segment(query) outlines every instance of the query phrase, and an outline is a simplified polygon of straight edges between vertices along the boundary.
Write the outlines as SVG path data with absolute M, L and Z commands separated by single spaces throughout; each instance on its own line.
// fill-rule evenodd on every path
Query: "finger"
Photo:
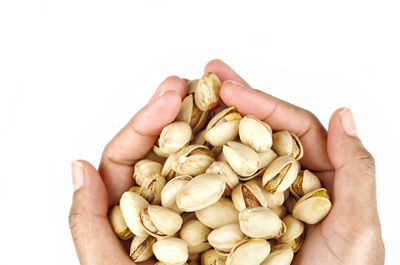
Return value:
M 212 72 L 216 74 L 219 78 L 222 83 L 228 80 L 232 80 L 237 82 L 246 86 L 250 85 L 242 78 L 229 66 L 221 60 L 219 59 L 214 59 L 207 63 L 207 64 L 204 69 L 204 73 L 211 72 Z
M 326 142 L 326 131 L 315 116 L 310 112 L 260 91 L 242 85 L 231 81 L 226 81 L 221 88 L 220 93 L 222 99 L 227 106 L 235 106 L 239 113 L 246 115 L 253 115 L 268 123 L 276 131 L 283 130 L 287 130 L 297 135 L 300 139 L 304 148 L 304 155 L 301 160 L 301 164 L 308 169 L 316 171 L 322 171 L 331 170 L 332 166 L 327 155 Z
M 107 218 L 107 212 L 108 206 L 106 189 L 99 174 L 94 167 L 87 162 L 83 161 L 75 161 L 71 163 L 74 191 L 72 205 L 70 210 L 69 221 L 72 236 L 81 265 L 92 264 L 135 264 L 130 259 L 121 246 L 110 225 Z
M 149 103 L 151 103 L 161 94 L 166 91 L 171 89 L 176 90 L 179 95 L 183 98 L 186 96 L 187 92 L 186 85 L 187 81 L 184 79 L 177 76 L 169 76 L 161 83 L 154 93 L 149 101 Z
M 160 133 L 163 127 L 173 122 L 180 109 L 181 101 L 181 96 L 174 90 L 167 90 L 160 96 L 151 103 L 138 112 L 129 122 L 111 141 L 106 147 L 103 153 L 99 168 L 99 171 L 107 188 L 109 199 L 109 205 L 111 206 L 117 203 L 123 192 L 127 190 L 133 183 L 133 166 L 135 162 L 145 156 L 147 152 L 151 149 L 157 137 Z

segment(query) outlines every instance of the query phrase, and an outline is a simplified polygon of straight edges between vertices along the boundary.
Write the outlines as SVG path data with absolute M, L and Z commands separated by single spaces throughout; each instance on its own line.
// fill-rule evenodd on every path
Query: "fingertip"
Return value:
M 225 82 L 227 80 L 233 80 L 244 85 L 248 86 L 247 82 L 236 73 L 230 66 L 220 59 L 213 59 L 207 63 L 204 69 L 204 73 L 211 72 L 212 72 L 218 76 L 221 82 Z
M 186 80 L 175 75 L 174 75 L 167 77 L 159 86 L 149 101 L 149 103 L 151 103 L 162 94 L 166 91 L 169 90 L 174 90 L 179 94 L 181 98 L 185 97 L 187 93 L 187 89 L 186 85 L 187 81 Z
M 216 58 L 211 60 L 206 64 L 206 66 L 204 68 L 204 73 L 210 72 L 213 69 L 215 69 L 219 67 L 225 67 L 228 65 L 221 60 L 221 59 Z

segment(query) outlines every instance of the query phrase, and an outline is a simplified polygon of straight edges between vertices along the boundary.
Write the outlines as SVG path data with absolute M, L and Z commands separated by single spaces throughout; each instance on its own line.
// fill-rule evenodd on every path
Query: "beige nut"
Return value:
M 134 262 L 141 262 L 149 259 L 153 254 L 152 247 L 156 240 L 155 238 L 150 236 L 144 237 L 135 236 L 131 243 L 130 252 L 130 256 Z
M 154 175 L 153 177 L 149 177 L 144 180 L 140 189 L 139 190 L 139 194 L 149 202 L 152 204 L 160 204 L 161 200 L 161 193 L 166 183 L 166 182 L 165 178 L 158 174 L 159 175 Z
M 148 234 L 142 224 L 140 218 L 140 212 L 144 209 L 149 205 L 148 201 L 146 200 L 138 194 L 133 192 L 128 191 L 122 194 L 120 201 L 120 208 L 123 215 L 125 221 L 131 232 L 137 236 L 146 237 Z
M 249 181 L 243 184 L 238 184 L 232 192 L 232 201 L 235 207 L 239 212 L 247 208 L 256 207 L 268 207 L 267 203 L 261 190 L 257 184 L 253 181 Z
M 306 193 L 316 190 L 321 188 L 321 183 L 318 177 L 310 171 L 309 170 L 305 170 L 299 172 L 296 179 L 290 187 L 290 192 L 298 199 Z
M 181 212 L 178 208 L 176 204 L 176 196 L 183 186 L 187 184 L 192 178 L 192 177 L 188 175 L 186 175 L 182 176 L 176 177 L 168 182 L 164 187 L 161 192 L 161 206 L 169 208 L 179 213 Z
M 179 265 L 183 264 L 187 261 L 188 257 L 188 248 L 187 243 L 183 240 L 177 238 L 171 237 L 172 238 L 167 238 L 159 240 L 153 245 L 153 252 L 156 257 L 159 261 L 163 262 L 169 265 L 170 264 Z
M 167 158 L 163 166 L 161 172 L 161 174 L 168 182 L 176 176 L 176 172 L 172 169 L 172 164 L 177 160 L 178 154 L 177 152 L 170 154 Z
M 225 180 L 227 185 L 225 193 L 225 195 L 230 195 L 232 190 L 233 189 L 239 184 L 239 180 L 237 175 L 229 165 L 228 163 L 219 161 L 215 161 L 207 168 L 206 173 L 210 174 L 214 174 L 221 175 Z
M 293 217 L 302 221 L 308 224 L 315 224 L 319 222 L 327 216 L 332 206 L 328 193 L 326 189 L 322 188 L 305 194 L 300 200 L 299 199 L 293 209 Z
M 223 265 L 227 264 L 225 262 L 226 258 L 218 254 L 215 249 L 211 249 L 206 251 L 201 254 L 201 264 L 204 265 Z
M 146 208 L 140 212 L 140 219 L 141 223 L 147 232 L 148 233 L 153 236 L 159 238 L 171 236 L 177 232 L 178 232 L 182 225 L 182 219 L 180 215 L 174 211 L 170 209 L 161 206 L 155 205 L 150 205 Z
M 281 219 L 287 214 L 287 210 L 286 210 L 285 206 L 282 205 L 274 208 L 268 208 L 272 211 Z
M 263 239 L 251 239 L 249 240 L 244 240 L 240 242 L 235 246 L 232 249 L 226 261 L 226 265 L 244 265 L 242 264 L 251 265 L 259 265 L 268 255 L 270 251 L 270 243 Z
M 135 163 L 133 177 L 137 185 L 141 186 L 143 182 L 146 178 L 151 177 L 155 175 L 160 174 L 161 172 L 162 165 L 160 163 L 156 162 L 147 159 L 143 159 Z
M 239 113 L 235 112 L 234 107 L 230 107 L 222 110 L 215 116 L 211 119 L 206 128 L 206 132 L 204 137 L 206 141 L 215 146 L 221 146 L 225 144 L 229 141 L 231 141 L 237 138 L 239 131 L 239 124 L 241 117 Z
M 239 133 L 240 139 L 242 143 L 247 145 L 257 152 L 264 152 L 271 148 L 272 144 L 272 131 L 269 125 L 261 121 L 257 118 L 251 115 L 247 115 L 240 120 L 239 127 Z
M 171 167 L 175 171 L 180 175 L 190 175 L 195 176 L 204 173 L 209 166 L 214 160 L 214 154 L 210 151 L 208 147 L 200 145 L 189 145 L 178 152 L 177 155 L 176 160 L 172 162 Z
M 288 245 L 292 248 L 295 253 L 299 250 L 303 242 L 304 238 L 304 224 L 300 221 L 295 218 L 291 215 L 286 215 L 282 220 L 285 224 L 287 228 L 286 233 L 279 238 L 278 242 L 287 244 Z
M 132 233 L 129 229 L 123 217 L 122 213 L 120 209 L 120 206 L 116 205 L 112 209 L 108 217 L 110 223 L 113 230 L 122 240 L 126 240 L 132 237 Z
M 203 75 L 197 83 L 196 86 L 194 96 L 195 94 L 195 103 L 201 111 L 205 111 L 210 110 L 216 107 L 219 100 L 219 91 L 221 87 L 221 83 L 217 75 L 210 72 Z
M 258 155 L 255 151 L 243 144 L 233 141 L 229 142 L 223 146 L 223 152 L 226 159 L 228 163 L 237 174 L 241 176 L 250 176 L 257 172 L 258 168 Z
M 194 102 L 194 99 L 193 94 L 188 94 L 190 95 L 186 96 L 182 103 L 180 111 L 177 116 L 176 120 L 179 121 L 183 121 L 190 125 L 193 131 L 193 133 L 197 133 L 204 126 L 207 119 L 208 113 L 208 111 L 202 111 L 198 108 Z
M 187 86 L 188 94 L 194 94 L 195 92 L 196 87 L 199 80 L 200 79 L 195 79 L 188 81 L 186 85 Z
M 231 200 L 221 196 L 220 200 L 206 208 L 199 210 L 195 212 L 197 219 L 205 225 L 213 229 L 216 229 L 228 224 L 233 223 L 238 223 L 238 212 L 231 201 Z
M 297 174 L 299 170 L 296 161 L 292 158 L 288 156 L 281 156 L 276 159 L 269 165 L 265 171 L 262 179 L 262 183 L 266 190 L 273 193 L 278 192 L 282 192 L 289 188 L 291 184 L 296 180 Z
M 272 249 L 270 253 L 267 257 L 261 264 L 262 265 L 290 265 L 293 259 L 294 255 L 293 249 L 292 248 L 285 244 L 278 244 L 280 245 L 275 245 Z
M 297 160 L 300 160 L 303 156 L 303 147 L 298 137 L 294 134 L 287 131 L 279 131 L 281 132 L 277 132 L 272 135 L 273 141 L 272 149 L 280 156 L 289 156 Z
M 177 121 L 170 124 L 163 128 L 157 142 L 160 150 L 163 154 L 170 154 L 178 151 L 189 143 L 192 137 L 192 130 L 190 126 L 185 122 Z M 156 153 L 158 152 L 153 149 Z
M 220 252 L 224 252 L 228 255 L 233 247 L 245 237 L 241 231 L 240 228 L 239 224 L 235 223 L 232 223 L 219 228 L 212 231 L 208 236 L 208 241 L 210 244 L 215 249 Z
M 202 248 L 200 244 L 204 243 L 208 243 L 207 241 L 207 237 L 211 230 L 211 229 L 206 226 L 199 221 L 195 219 L 194 219 L 187 221 L 182 227 L 180 231 L 180 238 L 186 241 L 188 245 L 189 251 L 189 253 L 198 253 L 203 252 Z M 207 245 L 207 249 L 209 248 Z M 202 251 L 197 251 L 200 250 Z

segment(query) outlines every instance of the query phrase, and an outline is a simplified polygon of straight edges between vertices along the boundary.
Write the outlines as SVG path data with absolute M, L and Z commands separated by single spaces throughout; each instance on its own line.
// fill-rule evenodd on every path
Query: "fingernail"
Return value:
M 245 88 L 245 86 L 244 85 L 233 80 L 227 80 L 222 84 L 233 84 L 233 85 Z
M 347 108 L 344 108 L 340 114 L 341 122 L 344 130 L 347 135 L 357 137 L 357 131 L 353 115 L 351 109 Z
M 72 182 L 74 190 L 75 191 L 79 190 L 83 185 L 84 183 L 84 170 L 83 165 L 80 161 L 74 160 L 76 161 L 72 161 L 71 165 L 72 177 Z

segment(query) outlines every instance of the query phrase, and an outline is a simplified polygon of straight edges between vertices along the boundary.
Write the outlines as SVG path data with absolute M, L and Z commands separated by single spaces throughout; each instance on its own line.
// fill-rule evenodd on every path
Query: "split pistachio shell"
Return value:
M 293 251 L 296 252 L 299 250 L 303 242 L 304 236 L 304 224 L 300 221 L 295 218 L 291 215 L 286 215 L 282 220 L 285 224 L 287 228 L 286 233 L 279 238 L 278 242 L 287 244 L 288 245 L 293 248 Z
M 258 169 L 258 156 L 256 152 L 250 148 L 243 144 L 233 141 L 229 141 L 223 148 L 223 152 L 226 159 L 228 163 L 237 174 L 241 176 L 250 176 L 254 174 Z
M 271 163 L 278 157 L 277 154 L 270 149 L 267 150 L 267 151 L 259 153 L 257 153 L 258 157 L 258 167 L 257 171 L 253 174 L 249 176 L 243 177 L 245 176 L 239 176 L 239 180 L 243 181 L 247 181 L 255 178 L 263 174 L 264 174 L 265 171 L 268 165 Z
M 158 260 L 167 264 L 180 265 L 184 264 L 188 258 L 188 248 L 187 243 L 183 240 L 176 238 L 170 237 L 172 238 L 167 238 L 159 240 L 153 245 L 153 252 Z
M 178 154 L 177 152 L 169 155 L 164 164 L 161 171 L 161 175 L 166 178 L 167 182 L 168 181 L 172 179 L 176 176 L 176 172 L 172 169 L 172 164 L 177 160 Z
M 190 95 L 186 96 L 182 103 L 180 111 L 177 116 L 176 120 L 179 121 L 183 121 L 190 125 L 194 133 L 198 132 L 204 125 L 206 121 L 208 113 L 208 111 L 202 111 L 198 109 L 194 102 L 194 99 L 193 94 L 188 94 Z
M 262 265 L 290 265 L 293 259 L 294 255 L 294 253 L 292 248 L 285 244 L 280 244 L 273 247 L 271 252 L 267 257 L 261 264 Z
M 205 138 L 204 139 L 206 131 L 207 130 L 203 130 L 199 132 L 198 132 L 195 136 L 191 143 L 191 145 L 205 145 L 207 144 Z
M 211 174 L 215 174 L 220 175 L 224 177 L 226 182 L 230 189 L 234 188 L 239 184 L 239 180 L 237 175 L 229 165 L 228 163 L 219 161 L 214 161 L 208 168 L 205 173 Z
M 163 206 L 171 209 L 178 212 L 181 212 L 178 208 L 176 204 L 176 196 L 183 186 L 189 182 L 192 178 L 191 176 L 187 175 L 183 176 L 180 176 L 173 179 L 168 182 L 164 187 L 161 192 L 161 205 Z
M 200 145 L 189 145 L 178 152 L 176 160 L 171 164 L 172 169 L 179 174 L 184 175 L 190 175 L 195 176 L 204 173 L 209 166 L 214 160 L 214 154 L 210 151 L 208 147 Z
M 141 186 L 143 182 L 146 178 L 151 177 L 157 174 L 161 173 L 162 166 L 160 163 L 156 162 L 146 159 L 142 159 L 135 164 L 133 177 L 138 185 Z
M 211 245 L 213 247 L 217 250 L 223 252 L 229 253 L 233 247 L 234 246 L 244 238 L 244 236 L 240 229 L 240 228 L 239 224 L 235 223 L 231 224 L 229 224 L 217 229 L 213 230 L 208 236 L 208 241 Z
M 187 82 L 187 84 L 188 94 L 192 94 L 196 92 L 195 91 L 197 84 L 199 80 L 200 79 L 194 79 Z
M 286 215 L 287 211 L 285 207 L 285 206 L 282 205 L 274 208 L 268 208 L 272 211 L 281 219 Z
M 120 203 L 120 208 L 123 215 L 125 221 L 131 232 L 137 236 L 146 237 L 148 234 L 145 229 L 141 223 L 140 216 L 140 212 L 150 204 L 145 199 L 138 194 L 133 192 L 126 192 L 121 196 Z
M 176 199 L 176 203 L 179 209 L 183 211 L 197 211 L 207 207 L 213 204 L 219 200 L 225 191 L 226 183 L 224 179 L 221 176 L 213 174 L 202 174 L 195 177 L 184 186 L 178 193 Z
M 229 141 L 231 141 L 237 138 L 239 131 L 239 122 L 241 118 L 240 114 L 235 111 L 234 107 L 224 109 L 211 119 L 206 128 L 206 132 L 205 137 L 206 141 L 210 143 L 214 146 L 221 146 L 225 144 Z
M 267 208 L 261 207 L 254 207 L 243 210 L 239 214 L 239 221 L 240 227 L 243 233 L 248 236 L 254 238 L 264 238 L 268 239 L 273 238 L 278 238 L 286 232 L 286 226 L 274 212 Z
M 277 132 L 272 135 L 273 141 L 272 149 L 280 156 L 290 156 L 297 160 L 301 159 L 303 155 L 303 147 L 298 137 L 294 134 L 287 131 L 279 131 L 281 132 Z
M 266 151 L 271 148 L 272 144 L 272 132 L 270 127 L 266 123 L 261 121 L 257 118 L 253 116 L 249 115 L 244 117 L 240 120 L 239 127 L 239 133 L 240 139 L 242 143 L 247 145 L 257 152 L 262 152 Z
M 238 211 L 241 211 L 247 208 L 262 206 L 263 207 L 267 207 L 267 202 L 265 199 L 261 190 L 255 182 L 250 181 L 243 184 L 238 184 L 232 192 L 232 200 L 234 205 Z
M 132 237 L 132 233 L 129 229 L 123 217 L 122 213 L 120 209 L 120 206 L 116 205 L 112 209 L 109 215 L 109 220 L 113 230 L 122 240 L 126 240 Z
M 201 254 L 201 264 L 204 265 L 225 265 L 225 259 L 217 253 L 215 249 L 210 249 Z
M 219 91 L 221 87 L 221 83 L 217 75 L 210 72 L 203 75 L 197 83 L 195 90 L 195 102 L 198 108 L 202 111 L 206 111 L 215 108 L 219 100 Z
M 331 204 L 329 196 L 326 189 L 322 188 L 308 193 L 303 196 L 296 204 L 293 209 L 293 217 L 302 221 L 308 224 L 315 224 L 322 220 L 329 212 L 331 208 L 332 204 Z
M 276 193 L 269 192 L 265 189 L 264 188 L 262 184 L 262 180 L 260 178 L 256 178 L 250 181 L 254 183 L 261 189 L 263 196 L 267 203 L 269 209 L 270 208 L 275 208 L 280 206 L 283 205 L 283 204 L 285 200 L 285 192 L 274 192 Z
M 187 221 L 182 227 L 180 231 L 180 238 L 184 240 L 188 243 L 188 246 L 196 246 L 207 241 L 207 237 L 208 235 L 211 231 L 211 229 L 206 226 L 199 221 L 195 219 L 194 219 Z
M 262 183 L 266 190 L 273 193 L 278 192 L 282 192 L 289 188 L 291 184 L 295 181 L 299 169 L 298 168 L 296 161 L 292 158 L 288 156 L 281 156 L 276 159 L 269 165 L 264 173 L 262 180 Z
M 170 124 L 163 128 L 163 129 L 158 140 L 158 145 L 162 153 L 169 154 L 176 152 L 188 144 L 191 139 L 192 135 L 192 130 L 190 126 L 186 123 L 181 121 L 177 121 Z
M 196 216 L 200 222 L 209 227 L 213 229 L 216 229 L 228 224 L 233 223 L 238 223 L 238 212 L 231 201 L 225 197 L 221 197 L 220 200 L 210 206 L 195 212 Z
M 299 198 L 304 195 L 304 194 L 321 188 L 321 183 L 318 177 L 310 171 L 309 170 L 305 170 L 299 172 L 296 179 L 293 183 L 290 188 L 291 193 L 298 198 Z
M 141 187 L 139 191 L 139 194 L 152 204 L 160 204 L 161 200 L 161 193 L 166 183 L 166 182 L 165 178 L 158 174 L 152 177 L 149 177 L 144 180 Z
M 150 205 L 141 211 L 140 216 L 141 222 L 146 230 L 149 234 L 155 237 L 164 237 L 171 236 L 177 232 L 181 228 L 182 224 L 182 219 L 180 215 L 174 211 L 165 207 L 160 206 L 156 205 Z
M 270 243 L 263 239 L 252 239 L 246 240 L 238 243 L 235 247 L 233 247 L 226 261 L 226 265 L 244 265 L 242 264 L 251 265 L 258 265 L 265 260 L 268 255 L 270 251 Z
M 130 249 L 130 256 L 133 260 L 135 262 L 141 262 L 149 259 L 153 254 L 152 248 L 154 243 L 156 242 L 156 239 L 150 236 L 144 237 L 135 236 L 133 240 L 132 241 Z

